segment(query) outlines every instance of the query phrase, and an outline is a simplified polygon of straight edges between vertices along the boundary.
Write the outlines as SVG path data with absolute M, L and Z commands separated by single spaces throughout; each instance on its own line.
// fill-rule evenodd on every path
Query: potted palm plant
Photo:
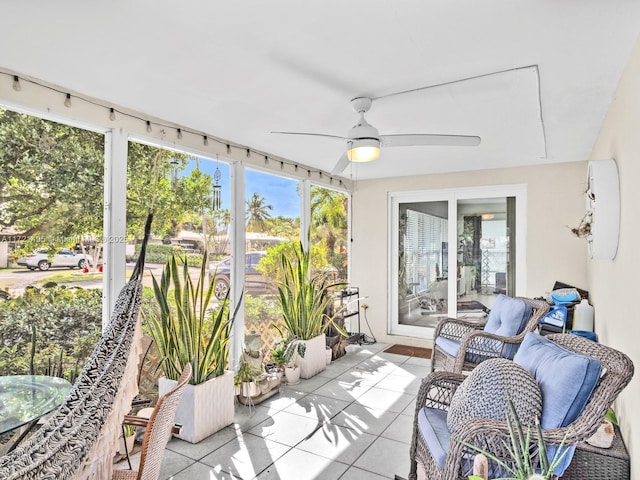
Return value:
M 183 424 L 179 438 L 195 443 L 232 423 L 234 419 L 234 372 L 226 370 L 228 362 L 231 328 L 236 316 L 241 299 L 231 315 L 227 298 L 220 301 L 216 309 L 212 308 L 215 282 L 215 275 L 207 282 L 207 256 L 205 253 L 197 280 L 192 279 L 186 259 L 182 259 L 183 266 L 179 266 L 176 256 L 172 257 L 165 266 L 159 282 L 152 275 L 154 294 L 160 310 L 159 316 L 149 318 L 150 329 L 160 356 L 164 376 L 159 382 L 160 396 L 172 389 L 187 362 L 192 366 L 193 375 L 176 413 L 176 423 Z
M 278 297 L 282 313 L 287 345 L 294 341 L 304 343 L 306 354 L 298 359 L 301 378 L 309 378 L 326 368 L 325 339 L 325 331 L 330 325 L 337 331 L 346 336 L 345 332 L 334 322 L 334 318 L 327 313 L 329 304 L 332 300 L 331 289 L 341 286 L 343 283 L 329 283 L 324 275 L 312 275 L 310 250 L 305 250 L 301 241 L 293 251 L 292 259 L 286 253 L 281 254 L 280 261 L 283 277 L 278 283 Z

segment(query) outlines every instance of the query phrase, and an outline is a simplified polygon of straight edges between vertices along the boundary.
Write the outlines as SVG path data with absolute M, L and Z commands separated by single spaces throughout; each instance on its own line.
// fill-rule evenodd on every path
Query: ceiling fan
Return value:
M 370 162 L 378 159 L 380 155 L 380 148 L 410 146 L 427 146 L 431 145 L 448 146 L 478 146 L 481 140 L 479 136 L 457 135 L 423 134 L 410 134 L 380 135 L 377 129 L 366 121 L 364 115 L 371 107 L 372 99 L 368 97 L 358 97 L 351 100 L 352 107 L 356 113 L 360 114 L 360 118 L 357 124 L 350 129 L 346 137 L 327 134 L 296 132 L 271 132 L 279 134 L 319 136 L 336 139 L 347 142 L 347 150 L 340 158 L 330 173 L 341 173 L 348 166 L 349 162 Z

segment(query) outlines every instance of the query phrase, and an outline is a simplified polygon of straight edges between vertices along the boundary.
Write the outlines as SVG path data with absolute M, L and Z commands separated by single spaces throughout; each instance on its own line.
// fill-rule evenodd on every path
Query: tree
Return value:
M 0 110 L 0 229 L 12 228 L 25 237 L 36 235 L 49 237 L 49 244 L 57 237 L 70 237 L 92 232 L 101 232 L 103 212 L 103 179 L 104 139 L 103 135 L 10 111 Z
M 272 218 L 268 211 L 273 209 L 273 205 L 267 205 L 265 198 L 260 196 L 254 192 L 251 198 L 246 203 L 247 206 L 246 215 L 247 220 L 246 227 L 247 232 L 265 232 L 267 229 L 267 219 Z
M 292 240 L 299 239 L 300 223 L 299 217 L 295 218 L 280 216 L 276 216 L 267 220 L 267 233 L 273 236 L 282 237 Z
M 312 243 L 322 243 L 326 245 L 328 261 L 338 269 L 340 278 L 346 279 L 346 267 L 347 257 L 346 253 L 348 228 L 347 207 L 347 196 L 341 192 L 313 185 L 311 189 L 311 212 L 312 234 L 311 239 Z
M 11 228 L 16 235 L 31 239 L 29 248 L 45 245 L 51 247 L 75 245 L 85 234 L 102 238 L 104 210 L 103 177 L 104 173 L 104 135 L 18 113 L 0 109 L 0 231 Z M 145 219 L 151 209 L 155 212 L 154 233 L 160 236 L 177 231 L 183 218 L 190 212 L 198 212 L 209 203 L 211 196 L 211 177 L 195 169 L 188 175 L 176 176 L 187 166 L 187 156 L 130 141 L 128 153 L 127 194 L 127 228 L 130 236 L 135 237 L 141 235 Z

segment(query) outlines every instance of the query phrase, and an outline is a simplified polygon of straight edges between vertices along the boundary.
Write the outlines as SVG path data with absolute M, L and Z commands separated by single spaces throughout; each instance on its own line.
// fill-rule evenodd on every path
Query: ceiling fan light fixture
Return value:
M 359 139 L 348 142 L 347 156 L 350 161 L 355 162 L 368 162 L 377 160 L 380 155 L 380 144 L 379 140 L 371 138 L 372 139 Z

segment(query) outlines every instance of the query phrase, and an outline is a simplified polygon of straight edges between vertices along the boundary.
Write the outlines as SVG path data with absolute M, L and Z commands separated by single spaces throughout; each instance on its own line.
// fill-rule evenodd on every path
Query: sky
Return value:
M 281 216 L 295 218 L 300 216 L 299 196 L 297 190 L 298 182 L 281 176 L 268 174 L 247 168 L 246 175 L 245 198 L 249 199 L 254 192 L 265 199 L 265 204 L 274 206 L 270 213 L 272 217 Z M 230 209 L 229 165 L 225 163 L 207 159 L 199 158 L 199 169 L 213 178 L 216 168 L 220 168 L 221 176 L 220 182 L 222 193 L 222 209 Z M 182 173 L 188 175 L 196 166 L 196 160 L 190 160 L 186 168 Z

